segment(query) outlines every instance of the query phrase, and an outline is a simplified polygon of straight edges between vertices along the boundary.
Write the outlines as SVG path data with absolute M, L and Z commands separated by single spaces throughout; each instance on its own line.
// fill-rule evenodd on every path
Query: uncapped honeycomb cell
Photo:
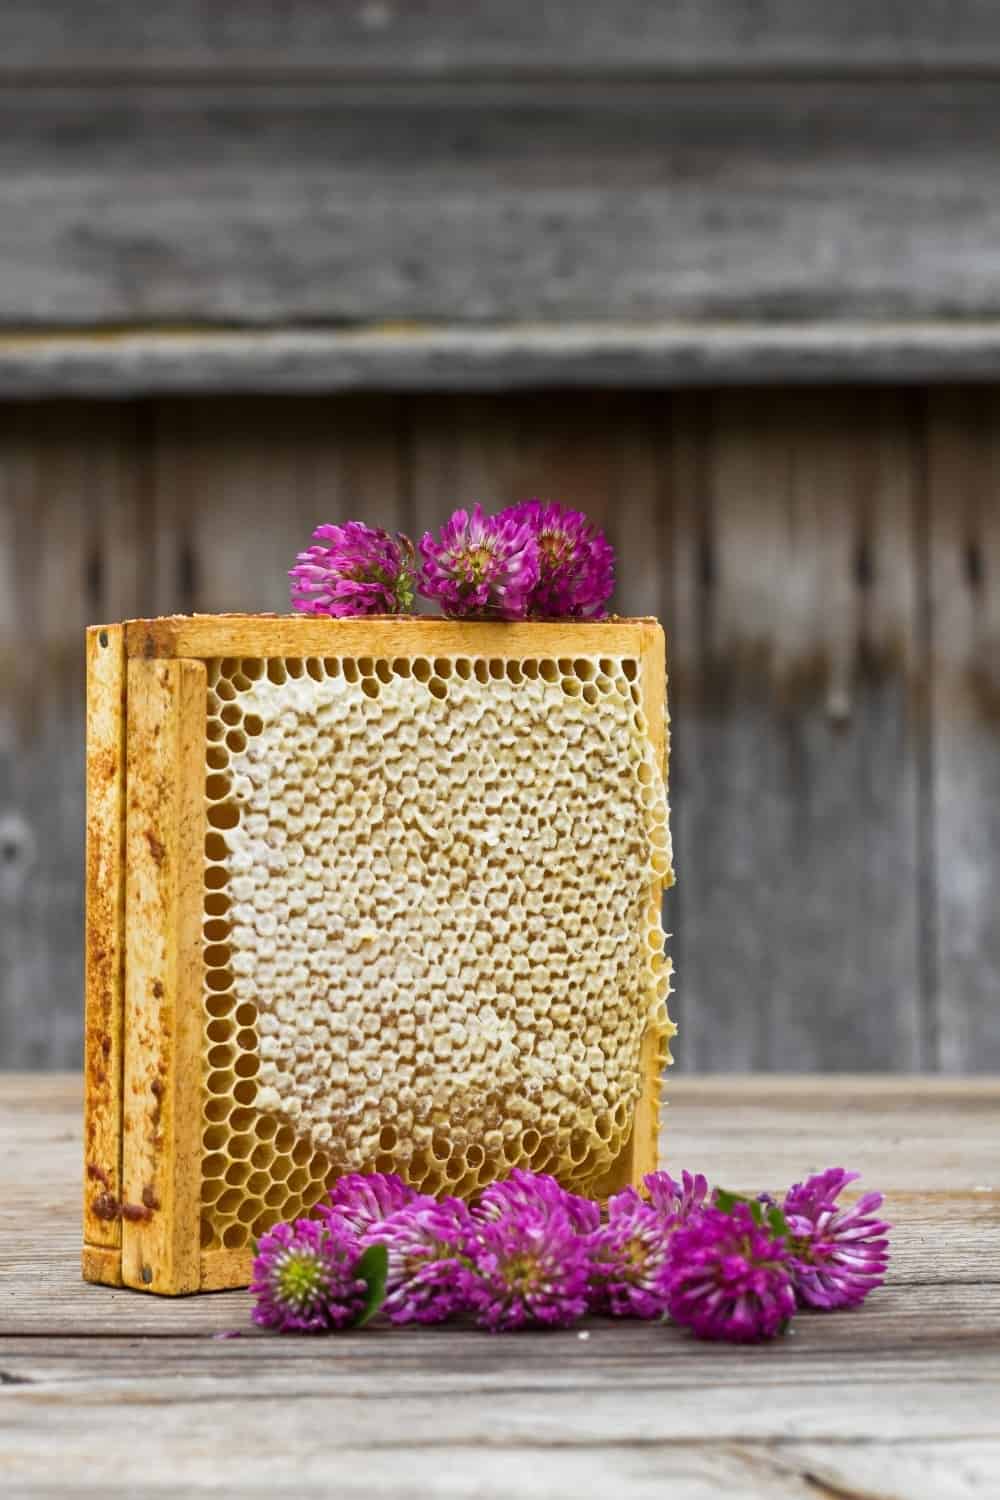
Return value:
M 554 1174 L 583 1192 L 606 1172 L 627 1143 L 641 1086 L 640 1042 L 651 1024 L 661 1063 L 668 1061 L 670 960 L 665 956 L 658 890 L 672 875 L 667 800 L 641 708 L 640 664 L 628 658 L 503 659 L 229 659 L 208 663 L 204 933 L 205 988 L 202 1245 L 239 1250 L 279 1220 L 310 1210 L 332 1178 L 346 1171 L 399 1171 L 419 1188 L 468 1194 L 517 1165 Z

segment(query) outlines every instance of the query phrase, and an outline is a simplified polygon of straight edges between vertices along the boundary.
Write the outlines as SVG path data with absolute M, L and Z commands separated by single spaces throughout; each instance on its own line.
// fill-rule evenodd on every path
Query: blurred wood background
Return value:
M 668 628 L 674 732 L 673 798 L 679 884 L 666 900 L 678 973 L 679 1061 L 685 1068 L 984 1069 L 1000 1066 L 1000 603 L 995 581 L 1000 570 L 1000 404 L 992 390 L 652 393 L 232 399 L 8 407 L 0 431 L 3 626 L 0 812 L 0 1056 L 7 1065 L 68 1065 L 79 1055 L 83 810 L 82 629 L 85 622 L 180 610 L 286 609 L 286 567 L 317 521 L 358 516 L 419 532 L 461 501 L 503 502 L 534 492 L 573 501 L 606 525 L 620 553 L 619 609 L 660 614 Z
M 1000 1069 L 1000 245 L 1000 11 L 980 0 L 847 0 L 836 8 L 813 0 L 569 0 L 463 7 L 450 0 L 164 0 L 157 6 L 102 0 L 82 14 L 69 0 L 10 0 L 0 8 L 0 1066 L 69 1066 L 80 1055 L 83 796 L 82 625 L 159 611 L 284 608 L 286 567 L 317 521 L 354 516 L 419 532 L 456 504 L 544 494 L 583 507 L 607 527 L 621 554 L 619 610 L 660 613 L 670 634 L 678 888 L 668 896 L 684 1069 Z

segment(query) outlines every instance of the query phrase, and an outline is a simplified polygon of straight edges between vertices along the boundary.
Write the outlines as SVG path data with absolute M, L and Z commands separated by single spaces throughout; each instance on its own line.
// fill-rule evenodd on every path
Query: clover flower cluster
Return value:
M 835 1167 L 790 1188 L 781 1205 L 767 1195 L 752 1200 L 709 1187 L 704 1176 L 684 1173 L 679 1183 L 664 1171 L 646 1176 L 644 1196 L 630 1187 L 610 1197 L 603 1214 L 598 1204 L 563 1189 L 551 1176 L 519 1170 L 486 1188 L 472 1204 L 420 1194 L 393 1174 L 353 1174 L 340 1179 L 316 1219 L 278 1226 L 259 1241 L 251 1289 L 257 1299 L 253 1320 L 260 1326 L 286 1332 L 327 1331 L 366 1321 L 375 1309 L 369 1272 L 373 1254 L 382 1257 L 376 1305 L 392 1324 L 431 1324 L 461 1316 L 490 1331 L 569 1326 L 589 1312 L 619 1318 L 671 1320 L 703 1339 L 755 1343 L 783 1332 L 798 1308 L 836 1309 L 855 1306 L 883 1281 L 888 1263 L 888 1225 L 876 1217 L 883 1197 L 870 1192 L 846 1207 L 837 1198 L 858 1175 Z
M 506 620 L 602 617 L 614 587 L 614 551 L 600 530 L 581 513 L 531 499 L 487 517 L 480 506 L 456 510 L 437 534 L 425 532 L 417 552 L 409 538 L 357 522 L 317 527 L 311 546 L 299 554 L 291 571 L 293 608 L 301 612 L 337 616 L 409 613 L 416 593 L 436 601 L 447 616 Z

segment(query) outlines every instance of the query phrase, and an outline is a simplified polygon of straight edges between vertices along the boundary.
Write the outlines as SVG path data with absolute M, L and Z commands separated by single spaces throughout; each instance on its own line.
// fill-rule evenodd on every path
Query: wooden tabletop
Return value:
M 855 1314 L 800 1316 L 787 1338 L 759 1350 L 708 1346 L 671 1327 L 593 1320 L 580 1330 L 495 1336 L 461 1328 L 415 1331 L 377 1328 L 323 1339 L 269 1337 L 252 1332 L 246 1292 L 169 1301 L 79 1281 L 80 1087 L 75 1076 L 0 1076 L 0 1494 L 21 1495 L 204 1493 L 468 1500 L 579 1500 L 703 1500 L 941 1500 L 1000 1497 L 1000 1081 L 719 1077 L 671 1082 L 662 1157 L 671 1168 L 696 1167 L 733 1189 L 776 1188 L 827 1164 L 855 1167 L 887 1194 L 894 1252 L 889 1283 Z M 220 1341 L 212 1335 L 236 1328 L 244 1338 Z

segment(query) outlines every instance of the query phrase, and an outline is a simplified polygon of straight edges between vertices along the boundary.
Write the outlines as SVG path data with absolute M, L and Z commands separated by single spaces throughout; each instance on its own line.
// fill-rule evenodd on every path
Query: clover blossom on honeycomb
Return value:
M 480 506 L 455 509 L 437 533 L 428 529 L 419 542 L 420 562 L 410 538 L 354 521 L 318 526 L 311 546 L 299 554 L 291 571 L 293 609 L 338 617 L 411 612 L 416 592 L 437 603 L 449 618 L 518 619 L 590 619 L 602 617 L 614 588 L 614 551 L 603 532 L 581 512 L 533 499 L 509 506 L 491 517 Z
M 400 532 L 394 536 L 385 530 L 350 521 L 342 525 L 322 524 L 313 532 L 313 544 L 298 555 L 291 571 L 293 607 L 300 612 L 338 617 L 409 612 L 413 605 L 415 586 L 415 561 L 412 541 Z

